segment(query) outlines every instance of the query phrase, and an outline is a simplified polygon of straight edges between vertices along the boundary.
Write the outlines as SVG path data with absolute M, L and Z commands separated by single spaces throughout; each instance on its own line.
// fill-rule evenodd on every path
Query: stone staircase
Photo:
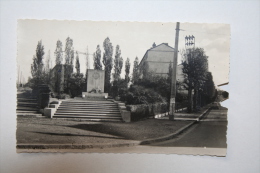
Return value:
M 32 97 L 31 95 L 30 97 L 30 94 L 22 92 L 17 94 L 17 107 L 16 111 L 17 115 L 21 115 L 34 114 L 40 114 L 39 109 L 37 103 L 37 99 Z
M 75 99 L 73 100 L 65 100 L 61 102 L 53 116 L 53 118 L 76 118 L 89 120 L 94 121 L 122 121 L 122 119 L 118 104 L 109 100 L 93 100 Z

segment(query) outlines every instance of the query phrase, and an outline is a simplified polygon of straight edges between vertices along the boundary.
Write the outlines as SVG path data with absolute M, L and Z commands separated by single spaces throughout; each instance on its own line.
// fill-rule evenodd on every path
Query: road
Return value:
M 195 124 L 190 128 L 175 138 L 170 140 L 165 141 L 152 144 L 152 146 L 178 147 L 197 147 L 218 148 L 226 148 L 227 146 L 226 142 L 227 120 L 227 109 L 222 107 L 219 108 L 221 109 L 213 109 L 199 122 Z

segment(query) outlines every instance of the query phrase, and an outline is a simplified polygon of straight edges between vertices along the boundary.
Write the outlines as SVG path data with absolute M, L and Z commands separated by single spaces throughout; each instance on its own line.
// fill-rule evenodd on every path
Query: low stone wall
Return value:
M 131 119 L 132 121 L 136 121 L 142 119 L 150 117 L 153 117 L 158 114 L 164 113 L 168 111 L 168 105 L 165 103 L 156 103 L 152 104 L 148 104 L 132 105 L 128 105 L 126 106 L 127 110 L 131 112 Z

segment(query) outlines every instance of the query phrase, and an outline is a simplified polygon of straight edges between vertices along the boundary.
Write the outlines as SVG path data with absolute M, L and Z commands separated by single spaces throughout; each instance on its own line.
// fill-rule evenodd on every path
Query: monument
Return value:
M 83 98 L 91 98 L 95 97 L 102 98 L 106 98 L 108 97 L 108 93 L 104 93 L 104 88 L 105 72 L 104 70 L 100 70 L 88 69 L 87 74 L 87 92 L 83 92 L 82 95 Z

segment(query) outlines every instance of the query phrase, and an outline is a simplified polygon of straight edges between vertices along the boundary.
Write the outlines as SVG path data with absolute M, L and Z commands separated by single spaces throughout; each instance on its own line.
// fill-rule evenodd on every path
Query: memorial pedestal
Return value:
M 107 98 L 108 97 L 108 93 L 94 93 L 82 92 L 82 97 L 83 99 L 94 98 Z

